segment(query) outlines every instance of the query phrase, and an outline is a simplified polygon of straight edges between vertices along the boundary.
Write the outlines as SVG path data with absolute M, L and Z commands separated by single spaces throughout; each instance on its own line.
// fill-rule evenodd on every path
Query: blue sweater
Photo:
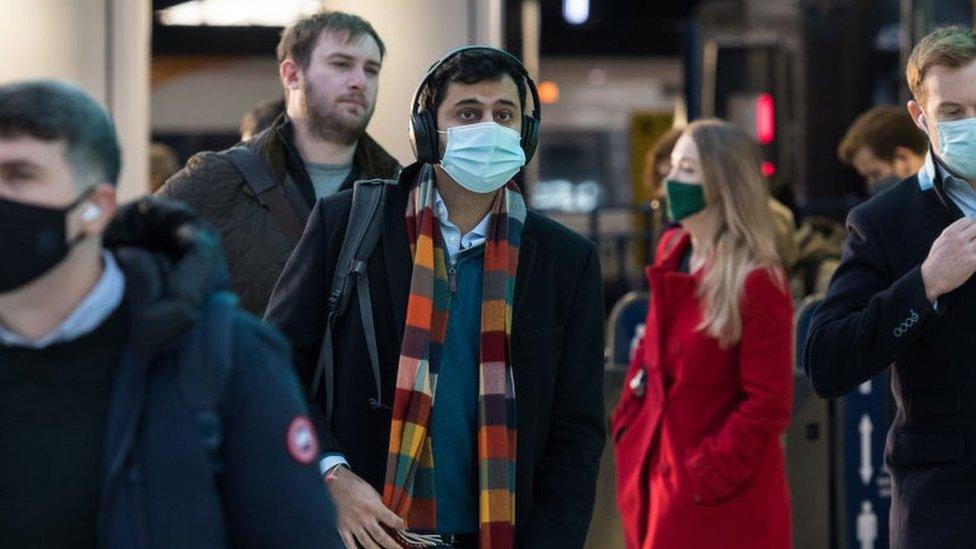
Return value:
M 435 496 L 437 504 L 437 532 L 447 534 L 474 533 L 478 532 L 478 488 L 477 415 L 479 384 L 478 372 L 480 341 L 484 245 L 462 251 L 457 256 L 454 272 L 446 338 L 442 353 L 431 421 L 432 441 L 435 467 L 434 472 Z

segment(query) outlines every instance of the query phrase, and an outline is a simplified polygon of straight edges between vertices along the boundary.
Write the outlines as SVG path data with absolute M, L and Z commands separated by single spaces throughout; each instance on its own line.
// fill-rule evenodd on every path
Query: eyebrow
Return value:
M 24 159 L 14 159 L 10 160 L 0 161 L 0 169 L 10 170 L 11 169 L 22 169 L 27 168 L 36 169 L 40 169 L 43 167 L 38 163 Z
M 466 105 L 478 106 L 482 105 L 482 102 L 474 98 L 467 98 L 459 101 L 455 103 L 454 107 L 461 106 L 468 106 Z M 498 104 L 514 108 L 518 106 L 515 102 L 507 99 L 501 99 L 495 102 Z
M 339 52 L 336 52 L 329 55 L 328 58 L 330 60 L 341 60 L 353 62 L 357 61 L 356 57 L 351 55 Z M 382 62 L 369 58 L 365 60 L 365 64 L 370 65 L 377 66 L 381 66 Z

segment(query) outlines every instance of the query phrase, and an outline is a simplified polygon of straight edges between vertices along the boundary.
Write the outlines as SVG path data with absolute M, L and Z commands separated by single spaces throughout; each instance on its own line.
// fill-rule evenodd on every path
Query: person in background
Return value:
M 174 174 L 179 170 L 179 163 L 176 153 L 167 145 L 160 143 L 152 143 L 150 147 L 150 178 L 149 193 L 153 194 Z
M 167 548 L 273 547 L 339 549 L 333 506 L 315 468 L 318 444 L 299 385 L 291 370 L 287 344 L 275 331 L 240 310 L 227 290 L 226 276 L 215 235 L 183 206 L 147 197 L 117 212 L 115 190 L 122 159 L 114 128 L 105 110 L 79 89 L 49 80 L 0 85 L 0 250 L 6 259 L 0 263 L 0 506 L 0 546 L 46 549 L 158 547 Z
M 642 266 L 653 261 L 652 254 L 661 235 L 670 225 L 666 215 L 665 196 L 663 185 L 664 178 L 670 171 L 670 155 L 675 143 L 682 133 L 682 128 L 671 128 L 662 134 L 647 151 L 645 158 L 643 177 L 647 199 L 650 206 L 650 229 L 652 237 L 651 244 L 646 246 Z
M 284 31 L 278 46 L 279 78 L 285 91 L 286 112 L 268 128 L 240 145 L 248 152 L 235 158 L 230 151 L 197 154 L 157 192 L 162 196 L 181 200 L 195 209 L 219 231 L 226 252 L 233 289 L 240 296 L 242 308 L 254 314 L 263 315 L 274 285 L 291 251 L 298 242 L 315 201 L 351 186 L 356 179 L 393 178 L 401 169 L 397 161 L 365 133 L 376 104 L 380 71 L 385 54 L 385 45 L 371 25 L 357 16 L 340 12 L 321 12 L 302 19 Z
M 757 145 L 746 133 L 726 121 L 697 121 L 684 130 L 672 153 L 672 168 L 664 184 L 670 218 L 681 224 L 663 235 L 655 265 L 648 270 L 651 296 L 645 331 L 624 382 L 622 396 L 611 421 L 617 465 L 617 495 L 628 548 L 680 549 L 737 548 L 788 549 L 791 545 L 790 504 L 780 437 L 788 424 L 792 401 L 792 308 L 788 283 L 775 248 L 775 236 Z
M 682 132 L 682 128 L 671 128 L 662 134 L 655 142 L 647 152 L 645 160 L 643 177 L 647 194 L 652 201 L 664 197 L 663 182 L 671 168 L 670 157 L 674 146 Z
M 283 98 L 265 100 L 257 104 L 249 111 L 242 116 L 240 127 L 240 138 L 242 142 L 250 140 L 252 137 L 270 127 L 286 110 L 285 99 Z
M 920 131 L 905 108 L 893 106 L 877 106 L 859 115 L 849 127 L 838 146 L 838 159 L 855 169 L 865 180 L 869 194 L 873 196 L 916 174 L 923 164 L 929 147 L 924 133 Z
M 928 148 L 927 138 L 916 126 L 908 112 L 903 107 L 877 106 L 859 115 L 849 127 L 838 146 L 838 158 L 858 171 L 865 181 L 870 196 L 875 196 L 917 173 L 923 164 Z M 798 230 L 799 260 L 793 276 L 798 295 L 824 295 L 831 279 L 841 260 L 843 243 L 847 235 L 842 223 L 820 216 L 808 216 Z

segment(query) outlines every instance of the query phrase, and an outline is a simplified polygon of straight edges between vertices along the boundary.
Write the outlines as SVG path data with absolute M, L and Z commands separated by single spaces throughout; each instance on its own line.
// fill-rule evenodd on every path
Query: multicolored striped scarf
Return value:
M 438 369 L 445 339 L 451 295 L 444 247 L 438 220 L 433 211 L 435 189 L 432 170 L 427 170 L 410 194 L 406 215 L 406 222 L 413 259 L 413 269 L 404 336 L 399 361 L 383 501 L 392 510 L 405 520 L 410 530 L 434 532 L 438 523 L 434 487 L 434 465 L 430 426 L 432 408 L 435 404 Z M 520 191 L 512 181 L 493 200 L 484 256 L 479 371 L 478 421 L 479 491 L 479 546 L 483 549 L 510 548 L 514 546 L 516 433 L 514 380 L 511 369 L 510 345 L 515 278 L 526 208 Z

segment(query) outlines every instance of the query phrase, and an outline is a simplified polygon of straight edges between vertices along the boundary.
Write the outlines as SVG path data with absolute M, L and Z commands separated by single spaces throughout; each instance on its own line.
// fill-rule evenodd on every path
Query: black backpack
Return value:
M 312 398 L 317 397 L 323 378 L 326 390 L 325 421 L 331 425 L 334 408 L 334 376 L 335 372 L 333 340 L 333 331 L 337 321 L 346 312 L 353 290 L 357 290 L 360 311 L 375 384 L 376 396 L 369 401 L 374 408 L 385 407 L 382 400 L 379 363 L 367 269 L 367 263 L 378 242 L 382 226 L 382 215 L 387 187 L 396 184 L 397 180 L 374 179 L 358 181 L 354 184 L 352 203 L 347 226 L 328 298 L 326 323 L 320 352 L 311 388 Z

